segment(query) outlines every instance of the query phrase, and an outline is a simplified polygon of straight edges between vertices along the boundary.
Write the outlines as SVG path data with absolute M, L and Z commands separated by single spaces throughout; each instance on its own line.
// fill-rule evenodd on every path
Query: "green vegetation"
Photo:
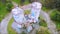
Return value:
M 13 5 L 11 1 L 10 0 L 6 2 L 6 10 L 10 12 L 12 9 Z
M 55 22 L 57 30 L 60 30 L 60 12 L 57 10 L 56 10 L 52 11 L 52 13 L 50 15 L 51 19 Z
M 47 27 L 47 25 L 45 21 L 40 19 L 40 21 L 39 25 L 42 26 Z
M 17 3 L 18 4 L 20 4 L 20 0 L 16 1 L 18 0 L 11 0 Z
M 0 23 L 1 21 L 11 10 L 13 5 L 12 4 L 10 1 L 6 1 L 6 3 L 4 3 L 0 2 Z
M 44 7 L 52 9 L 58 8 L 59 11 L 60 7 L 60 0 L 40 0 L 40 1 Z
M 11 26 L 14 20 L 15 19 L 11 19 L 8 24 L 8 28 L 7 31 L 8 29 L 8 34 L 18 34 L 14 31 L 16 30 L 13 30 Z
M 18 0 L 12 0 L 15 2 L 20 5 L 25 4 L 23 5 L 29 4 L 28 0 L 22 1 L 20 0 L 16 1 Z
M 40 16 L 39 19 L 40 20 L 39 25 L 42 26 L 47 27 L 47 24 L 44 20 L 42 16 Z
M 50 32 L 47 27 L 45 27 L 41 26 L 36 32 L 36 34 L 50 34 Z
M 50 8 L 42 7 L 42 10 L 46 12 L 49 12 L 51 9 Z
M 6 15 L 6 14 L 10 13 L 6 10 L 6 5 L 1 3 L 0 1 L 0 23 L 1 21 Z
M 25 5 L 30 3 L 27 1 L 29 0 L 25 1 Z
M 60 22 L 55 21 L 56 27 L 58 32 L 59 30 L 60 32 Z
M 24 13 L 25 14 L 30 14 L 30 11 L 29 10 L 25 10 Z
M 57 10 L 56 10 L 52 11 L 53 12 L 49 15 L 51 15 L 51 19 L 55 21 L 59 21 L 60 23 L 60 12 Z

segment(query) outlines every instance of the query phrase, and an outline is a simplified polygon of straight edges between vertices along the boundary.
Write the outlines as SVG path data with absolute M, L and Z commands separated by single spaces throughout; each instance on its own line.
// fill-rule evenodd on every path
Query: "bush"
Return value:
M 36 34 L 50 34 L 50 31 L 46 28 L 48 27 L 45 27 L 41 26 L 36 32 Z
M 7 11 L 11 11 L 13 5 L 11 1 L 7 1 L 6 6 Z
M 51 19 L 54 21 L 59 21 L 60 23 L 60 12 L 56 10 L 54 10 L 50 15 Z

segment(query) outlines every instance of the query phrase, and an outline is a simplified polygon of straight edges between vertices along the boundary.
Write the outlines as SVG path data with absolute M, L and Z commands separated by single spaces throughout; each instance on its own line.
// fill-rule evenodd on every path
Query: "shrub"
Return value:
M 11 11 L 13 5 L 11 1 L 7 1 L 6 6 L 7 11 Z
M 45 27 L 41 26 L 36 32 L 36 34 L 50 34 L 50 31 L 46 28 L 48 27 Z
M 54 21 L 59 21 L 60 23 L 60 12 L 56 10 L 54 10 L 50 15 L 51 19 Z

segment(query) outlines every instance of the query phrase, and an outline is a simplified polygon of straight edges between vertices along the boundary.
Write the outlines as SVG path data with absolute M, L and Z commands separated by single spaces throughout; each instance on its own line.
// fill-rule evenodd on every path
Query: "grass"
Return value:
M 17 34 L 12 28 L 11 26 L 14 20 L 15 19 L 11 19 L 8 24 L 8 34 Z
M 10 13 L 6 10 L 6 6 L 0 2 L 0 23 L 1 21 L 6 15 L 6 14 Z
M 18 5 L 20 2 L 20 0 L 11 0 L 17 3 Z
M 12 0 L 18 4 L 22 4 L 20 2 L 20 0 L 16 1 L 18 0 Z M 25 0 L 24 5 L 29 4 L 28 0 Z

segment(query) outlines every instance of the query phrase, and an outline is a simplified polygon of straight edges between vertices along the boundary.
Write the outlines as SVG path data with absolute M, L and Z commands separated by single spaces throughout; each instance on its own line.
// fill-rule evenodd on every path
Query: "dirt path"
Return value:
M 9 22 L 12 17 L 11 13 L 9 13 L 1 22 L 1 34 L 8 34 L 7 30 L 7 26 Z

